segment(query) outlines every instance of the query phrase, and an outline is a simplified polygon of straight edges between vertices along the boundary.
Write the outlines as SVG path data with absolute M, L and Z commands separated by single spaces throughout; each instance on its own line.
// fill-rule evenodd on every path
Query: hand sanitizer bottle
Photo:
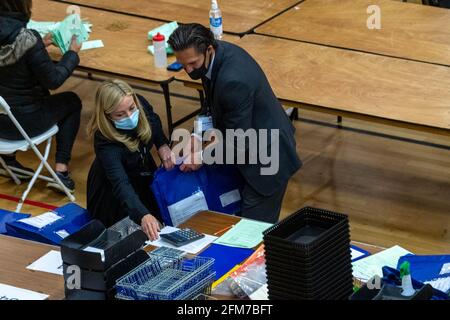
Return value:
M 167 65 L 167 55 L 166 50 L 165 39 L 164 35 L 163 35 L 159 33 L 153 37 L 154 53 L 154 57 L 155 67 L 158 68 L 165 68 Z
M 400 267 L 401 278 L 402 282 L 402 288 L 403 290 L 401 294 L 404 296 L 409 297 L 414 295 L 415 291 L 412 284 L 412 280 L 410 272 L 410 266 L 409 262 L 405 261 Z

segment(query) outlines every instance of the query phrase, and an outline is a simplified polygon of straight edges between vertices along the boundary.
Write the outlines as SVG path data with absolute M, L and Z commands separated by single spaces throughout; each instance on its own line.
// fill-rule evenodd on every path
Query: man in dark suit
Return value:
M 245 155 L 245 163 L 238 162 L 237 166 L 245 181 L 245 185 L 242 195 L 243 201 L 242 216 L 248 218 L 274 223 L 278 221 L 282 202 L 290 177 L 303 165 L 296 153 L 295 130 L 281 105 L 274 94 L 264 73 L 255 60 L 243 49 L 229 42 L 215 40 L 210 30 L 199 24 L 187 24 L 181 26 L 173 33 L 168 42 L 174 50 L 178 61 L 183 65 L 185 70 L 193 80 L 201 79 L 206 93 L 206 112 L 211 115 L 214 127 L 224 135 L 225 145 L 233 145 L 236 157 L 242 150 Z M 236 147 L 235 139 L 231 139 L 225 134 L 230 129 L 241 129 L 245 132 L 253 130 L 258 136 L 258 142 L 246 140 L 243 148 Z M 271 170 L 261 158 L 261 152 L 278 161 L 275 171 Z M 181 166 L 182 171 L 198 170 L 200 165 L 186 163 Z M 249 159 L 257 154 L 258 158 L 256 164 Z M 237 139 L 244 137 L 242 130 Z M 258 134 L 265 131 L 267 136 Z

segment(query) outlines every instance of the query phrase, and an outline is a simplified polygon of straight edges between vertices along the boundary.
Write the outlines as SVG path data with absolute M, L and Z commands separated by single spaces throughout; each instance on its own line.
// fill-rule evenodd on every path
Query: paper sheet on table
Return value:
M 63 263 L 61 253 L 57 251 L 52 250 L 28 266 L 27 265 L 27 269 L 37 271 L 51 273 L 59 275 L 63 275 Z
M 18 220 L 19 222 L 24 223 L 30 225 L 39 229 L 41 229 L 51 224 L 60 219 L 62 219 L 62 217 L 52 212 L 48 212 L 37 216 Z
M 367 281 L 377 274 L 381 278 L 383 275 L 382 271 L 382 267 L 387 266 L 396 269 L 399 258 L 405 255 L 412 253 L 403 248 L 399 246 L 395 246 L 378 253 L 354 262 L 352 263 L 353 267 L 353 276 L 358 279 L 363 281 Z
M 168 205 L 168 210 L 170 214 L 171 219 L 174 226 L 178 226 L 186 221 L 199 211 L 208 210 L 208 206 L 203 192 L 199 191 L 192 195 L 188 197 L 169 206 Z
M 197 254 L 217 239 L 217 237 L 205 234 L 205 237 L 181 247 L 177 247 L 167 242 L 160 238 L 154 241 L 147 241 L 146 244 L 151 245 L 158 247 L 164 247 L 173 248 L 193 254 Z M 160 234 L 169 233 L 179 230 L 179 228 L 167 226 L 161 230 Z
M 87 41 L 82 43 L 81 51 L 93 49 L 99 48 L 103 48 L 104 46 L 104 44 L 102 40 L 94 40 L 90 41 Z
M 263 232 L 267 229 L 273 224 L 251 220 L 243 219 L 227 232 L 218 239 L 215 243 L 230 246 L 245 248 L 251 248 L 255 247 L 262 242 L 263 238 Z
M 3 284 L 0 284 L 0 300 L 44 300 L 48 298 L 49 296 L 47 295 L 19 288 Z

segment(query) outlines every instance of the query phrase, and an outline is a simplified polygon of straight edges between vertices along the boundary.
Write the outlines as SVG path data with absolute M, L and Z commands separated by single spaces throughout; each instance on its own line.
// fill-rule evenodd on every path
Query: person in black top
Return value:
M 72 92 L 67 92 L 51 95 L 49 91 L 59 88 L 71 75 L 80 62 L 78 54 L 82 45 L 73 37 L 69 52 L 64 54 L 58 63 L 54 64 L 46 49 L 52 42 L 51 34 L 42 39 L 37 31 L 25 28 L 31 16 L 32 0 L 1 0 L 0 5 L 0 94 L 11 107 L 12 112 L 26 132 L 32 137 L 38 136 L 57 124 L 59 128 L 56 138 L 56 173 L 64 184 L 70 191 L 74 191 L 75 185 L 68 173 L 72 149 L 77 134 L 79 129 L 82 104 L 78 96 Z M 20 140 L 24 139 L 7 115 L 0 115 L 0 138 L 11 140 Z M 15 155 L 2 156 L 9 167 L 28 170 L 15 160 Z M 48 186 L 62 191 L 59 185 L 49 182 Z M 6 174 L 6 170 L 0 169 L 0 174 Z M 27 178 L 26 176 L 18 174 L 19 178 Z
M 87 184 L 87 208 L 91 215 L 108 227 L 128 216 L 136 223 L 142 226 L 143 230 L 151 240 L 157 239 L 161 220 L 157 203 L 151 190 L 152 178 L 157 166 L 149 151 L 154 144 L 165 168 L 169 170 L 174 167 L 175 159 L 163 130 L 159 116 L 154 112 L 152 107 L 141 95 L 136 95 L 128 84 L 120 80 L 112 80 L 102 83 L 97 92 L 95 102 L 95 110 L 88 126 L 88 133 L 94 136 L 94 146 L 96 157 L 90 169 Z

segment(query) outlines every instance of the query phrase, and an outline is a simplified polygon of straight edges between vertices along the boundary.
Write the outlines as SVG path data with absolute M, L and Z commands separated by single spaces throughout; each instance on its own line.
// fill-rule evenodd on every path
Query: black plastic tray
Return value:
M 339 269 L 335 272 L 326 274 L 319 275 L 315 277 L 300 278 L 290 277 L 285 275 L 274 273 L 270 271 L 267 272 L 267 279 L 269 284 L 273 281 L 278 283 L 285 284 L 294 288 L 298 288 L 299 290 L 308 291 L 308 292 L 313 291 L 317 288 L 328 285 L 330 282 L 334 282 L 339 281 L 342 279 L 353 279 L 351 271 L 348 271 L 348 267 L 344 267 Z
M 81 288 L 87 290 L 106 291 L 112 289 L 115 285 L 116 280 L 135 268 L 150 258 L 148 254 L 143 250 L 138 250 L 133 254 L 104 271 L 95 271 L 80 269 L 81 273 Z M 72 274 L 67 272 L 67 268 L 71 265 L 63 264 L 63 274 L 65 283 Z
M 306 207 L 291 215 L 263 232 L 264 236 L 271 236 L 304 251 L 308 251 L 315 248 L 322 240 L 328 237 L 341 227 L 344 225 L 349 225 L 348 216 L 342 214 L 320 209 L 310 207 Z
M 339 239 L 345 237 L 350 238 L 350 229 L 348 225 L 343 225 L 335 230 L 334 232 L 316 242 L 314 247 L 310 247 L 306 248 L 304 247 L 300 247 L 294 243 L 287 242 L 281 239 L 268 235 L 264 236 L 263 240 L 264 244 L 275 245 L 278 247 L 297 252 L 299 254 L 308 255 L 315 251 L 320 250 L 324 247 L 332 245 L 335 239 Z
M 317 294 L 309 295 L 305 295 L 293 292 L 288 292 L 283 289 L 279 289 L 274 287 L 268 289 L 269 300 L 348 300 L 351 295 L 353 291 L 353 287 L 345 284 L 333 290 L 328 289 L 328 293 L 324 294 L 327 291 L 318 292 Z
M 329 247 L 325 247 L 320 250 L 313 252 L 309 255 L 300 255 L 294 251 L 290 251 L 271 245 L 265 246 L 265 255 L 266 259 L 275 258 L 279 259 L 283 259 L 283 261 L 293 261 L 300 262 L 303 264 L 310 264 L 315 263 L 323 259 L 328 256 L 332 256 L 337 251 L 350 250 L 351 246 L 349 238 L 344 238 L 339 240 L 336 240 L 335 245 Z
M 278 261 L 272 258 L 266 258 L 266 268 L 276 271 L 293 273 L 294 274 L 311 275 L 323 273 L 323 270 L 333 270 L 338 265 L 344 263 L 351 264 L 351 254 L 349 250 L 345 250 L 338 252 L 332 256 L 328 256 L 323 259 L 324 260 L 314 264 L 303 264 L 299 263 L 294 260 L 292 260 L 290 264 L 288 261 Z

